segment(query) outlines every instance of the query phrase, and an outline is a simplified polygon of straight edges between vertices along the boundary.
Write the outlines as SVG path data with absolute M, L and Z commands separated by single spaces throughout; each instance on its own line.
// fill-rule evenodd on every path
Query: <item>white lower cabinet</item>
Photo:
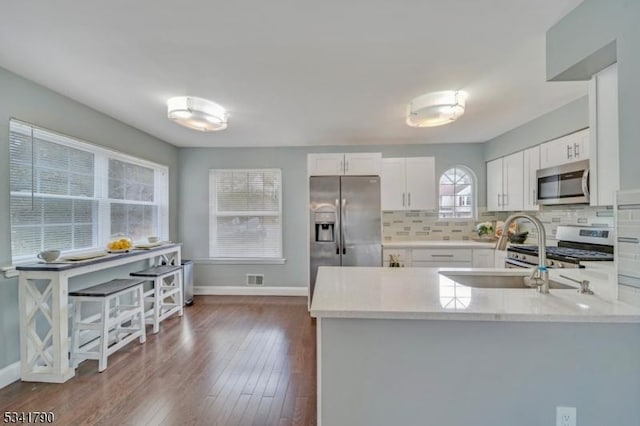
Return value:
M 494 256 L 494 249 L 474 249 L 473 252 L 472 267 L 477 268 L 493 268 L 495 263 Z
M 466 268 L 470 267 L 483 268 L 490 268 L 494 267 L 494 249 L 486 248 L 476 248 L 472 249 L 460 248 L 437 248 L 383 248 L 383 254 L 384 266 L 388 267 L 390 263 L 390 256 L 392 255 L 400 262 L 401 266 L 408 267 L 426 267 L 430 268 L 449 267 L 453 267 Z

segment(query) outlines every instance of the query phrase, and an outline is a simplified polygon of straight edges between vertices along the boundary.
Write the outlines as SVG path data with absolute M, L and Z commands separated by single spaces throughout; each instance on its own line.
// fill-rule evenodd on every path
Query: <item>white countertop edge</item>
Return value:
M 510 322 L 541 322 L 584 323 L 640 323 L 640 317 L 633 315 L 609 315 L 605 314 L 599 315 L 590 314 L 578 315 L 567 315 L 557 314 L 553 315 L 535 314 L 509 314 L 453 312 L 449 313 L 401 312 L 388 311 L 364 312 L 332 311 L 323 311 L 314 310 L 310 311 L 312 317 L 323 319 L 359 319 L 398 320 L 430 320 L 465 321 Z

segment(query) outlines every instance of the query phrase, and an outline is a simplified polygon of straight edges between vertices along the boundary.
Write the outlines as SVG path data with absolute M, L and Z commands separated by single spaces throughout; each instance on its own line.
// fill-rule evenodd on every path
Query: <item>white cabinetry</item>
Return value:
M 412 262 L 411 255 L 411 249 L 395 249 L 383 248 L 383 266 L 389 267 L 390 261 L 390 256 L 394 256 L 402 267 L 410 267 Z
M 617 63 L 594 75 L 590 83 L 589 93 L 591 138 L 590 183 L 591 205 L 613 205 L 615 200 L 615 194 L 619 187 L 619 150 L 618 127 L 618 98 L 617 75 Z
M 412 258 L 412 267 L 467 267 L 471 266 L 473 258 L 472 249 L 455 249 L 435 248 L 433 249 L 413 249 Z
M 322 153 L 320 154 L 308 154 L 308 174 L 311 176 L 334 175 L 381 175 L 382 167 L 382 158 L 381 153 Z
M 540 168 L 552 167 L 577 161 L 584 160 L 589 158 L 590 142 L 589 130 L 588 128 L 553 140 L 540 145 Z
M 539 206 L 537 203 L 537 178 L 536 173 L 540 166 L 540 147 L 538 146 L 524 150 L 523 157 L 524 166 L 523 171 L 524 174 L 523 179 L 523 210 L 530 211 L 539 210 Z
M 437 206 L 436 201 L 435 166 L 435 157 L 413 157 L 411 158 L 382 158 L 381 199 L 382 210 L 435 210 Z
M 487 163 L 487 202 L 488 210 L 493 211 L 509 211 L 522 210 L 523 206 L 523 152 L 521 151 L 510 155 Z
M 477 268 L 493 268 L 495 260 L 494 259 L 494 249 L 473 249 L 472 267 Z

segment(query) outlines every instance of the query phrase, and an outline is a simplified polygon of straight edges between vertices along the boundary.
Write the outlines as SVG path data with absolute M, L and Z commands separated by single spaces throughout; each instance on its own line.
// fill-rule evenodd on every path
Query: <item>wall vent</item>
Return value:
M 246 285 L 263 285 L 264 283 L 264 274 L 246 274 Z

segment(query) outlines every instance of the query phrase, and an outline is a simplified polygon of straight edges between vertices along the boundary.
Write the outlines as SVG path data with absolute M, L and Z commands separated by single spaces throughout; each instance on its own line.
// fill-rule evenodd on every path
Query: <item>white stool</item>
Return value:
M 114 280 L 85 289 L 68 293 L 73 303 L 73 325 L 71 361 L 74 368 L 81 362 L 87 359 L 95 359 L 99 361 L 99 373 L 106 369 L 108 356 L 138 337 L 142 344 L 146 340 L 144 316 L 144 295 L 143 286 L 144 280 L 138 279 L 114 279 Z M 100 305 L 100 313 L 82 319 L 82 305 L 86 303 L 96 303 Z M 81 334 L 82 330 L 90 330 L 98 333 L 98 337 L 87 342 L 81 343 Z M 124 295 L 129 298 L 123 300 Z M 110 345 L 112 339 L 114 343 Z
M 182 269 L 182 266 L 167 265 L 157 266 L 141 271 L 130 273 L 131 276 L 145 279 L 152 282 L 152 288 L 144 293 L 145 297 L 145 301 L 150 303 L 150 308 L 145 312 L 147 324 L 153 324 L 153 334 L 158 333 L 160 322 L 175 313 L 183 315 Z

